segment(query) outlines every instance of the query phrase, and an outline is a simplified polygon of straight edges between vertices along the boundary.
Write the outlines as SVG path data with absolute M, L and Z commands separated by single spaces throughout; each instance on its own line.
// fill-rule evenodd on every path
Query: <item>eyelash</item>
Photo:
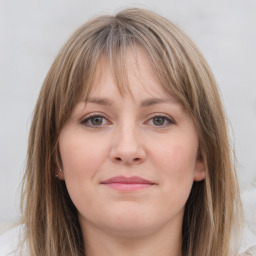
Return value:
M 103 125 L 96 126 L 98 125 L 88 124 L 88 122 L 90 122 L 93 118 L 97 117 L 102 118 L 106 120 L 108 119 L 101 114 L 95 113 L 94 113 L 92 114 L 91 114 L 88 116 L 83 120 L 82 121 L 81 123 L 87 127 L 94 128 L 99 128 Z
M 156 118 L 163 118 L 164 120 L 164 124 L 159 126 L 154 124 L 152 124 L 156 127 L 160 128 L 164 128 L 171 125 L 176 124 L 174 120 L 172 118 L 162 115 L 158 115 L 156 114 L 150 118 L 146 123 L 147 123 L 154 120 Z
M 91 124 L 89 124 L 93 118 L 98 117 L 103 119 L 110 123 L 104 115 L 96 113 L 93 113 L 88 116 L 83 120 L 82 120 L 81 124 L 85 125 L 87 127 L 92 128 L 96 128 L 94 129 L 100 128 L 106 124 L 95 125 Z M 152 119 L 156 118 L 163 118 L 165 124 L 163 125 L 154 125 L 153 123 L 153 126 L 160 128 L 164 128 L 171 125 L 176 124 L 176 123 L 172 118 L 162 115 L 158 115 L 156 114 L 153 116 L 144 123 L 147 123 L 154 120 Z

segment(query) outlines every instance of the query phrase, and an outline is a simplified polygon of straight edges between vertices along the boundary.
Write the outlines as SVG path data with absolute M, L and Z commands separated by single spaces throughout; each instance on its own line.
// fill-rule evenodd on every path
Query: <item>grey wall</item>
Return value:
M 50 1 L 0 0 L 0 224 L 16 220 L 19 213 L 19 185 L 24 169 L 28 134 L 33 108 L 44 78 L 59 49 L 74 30 L 88 19 L 96 15 L 106 13 L 113 13 L 124 7 L 143 7 L 154 10 L 175 22 L 195 41 L 205 56 L 213 70 L 220 87 L 230 124 L 232 141 L 237 151 L 239 180 L 243 191 L 251 187 L 256 178 L 256 53 L 255 49 L 256 41 L 256 0 L 210 0 L 158 0 L 130 1 L 110 0 L 106 1 L 98 0 L 91 1 L 83 0 L 54 0 Z

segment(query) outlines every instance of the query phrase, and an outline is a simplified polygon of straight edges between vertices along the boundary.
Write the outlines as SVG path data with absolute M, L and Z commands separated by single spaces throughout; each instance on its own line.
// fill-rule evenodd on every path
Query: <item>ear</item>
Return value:
M 202 158 L 203 157 L 198 157 L 198 159 L 196 161 L 194 173 L 194 181 L 201 181 L 205 179 L 206 175 L 206 168 L 207 170 L 205 162 Z
M 65 175 L 63 170 L 62 170 L 58 172 L 58 176 L 59 180 L 65 180 Z
M 60 180 L 65 180 L 65 176 L 64 172 L 61 168 L 57 167 L 56 166 L 55 174 L 56 178 Z
M 55 156 L 55 165 L 56 163 L 55 172 L 55 177 L 59 179 L 60 180 L 65 180 L 65 174 L 64 176 L 63 166 L 61 169 L 61 164 L 60 166 L 61 160 L 60 153 L 59 150 Z

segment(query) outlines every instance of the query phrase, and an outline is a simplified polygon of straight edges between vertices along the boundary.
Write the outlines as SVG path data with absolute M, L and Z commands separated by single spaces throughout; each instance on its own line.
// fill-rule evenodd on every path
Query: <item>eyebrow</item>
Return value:
M 164 99 L 160 98 L 148 98 L 150 99 L 146 99 L 142 101 L 140 105 L 142 106 L 140 107 L 147 107 L 158 104 L 165 103 L 171 103 L 172 101 L 171 99 L 167 98 Z
M 165 103 L 169 103 L 173 102 L 173 100 L 169 98 L 163 98 L 165 99 L 159 98 L 150 98 L 142 101 L 140 105 L 142 107 L 147 107 L 158 104 Z M 91 97 L 86 100 L 87 103 L 92 103 L 105 106 L 111 106 L 113 105 L 113 101 L 109 99 L 105 98 L 103 98 Z
M 94 97 L 86 99 L 86 102 L 91 103 L 92 103 L 105 106 L 109 106 L 113 105 L 113 102 L 110 100 L 106 98 L 101 98 Z

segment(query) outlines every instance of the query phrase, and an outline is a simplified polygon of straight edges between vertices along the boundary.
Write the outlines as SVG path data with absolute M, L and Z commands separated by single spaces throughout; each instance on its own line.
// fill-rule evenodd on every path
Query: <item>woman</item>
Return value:
M 23 248 L 27 255 L 123 255 L 151 255 L 166 256 L 191 255 L 196 256 L 237 255 L 237 248 L 231 244 L 231 229 L 235 239 L 240 227 L 241 213 L 239 189 L 228 138 L 226 121 L 216 83 L 204 58 L 188 37 L 169 21 L 155 13 L 139 9 L 127 9 L 114 16 L 102 16 L 88 22 L 76 31 L 64 46 L 55 60 L 45 80 L 36 106 L 29 139 L 27 166 L 24 178 L 22 204 L 23 220 Z

